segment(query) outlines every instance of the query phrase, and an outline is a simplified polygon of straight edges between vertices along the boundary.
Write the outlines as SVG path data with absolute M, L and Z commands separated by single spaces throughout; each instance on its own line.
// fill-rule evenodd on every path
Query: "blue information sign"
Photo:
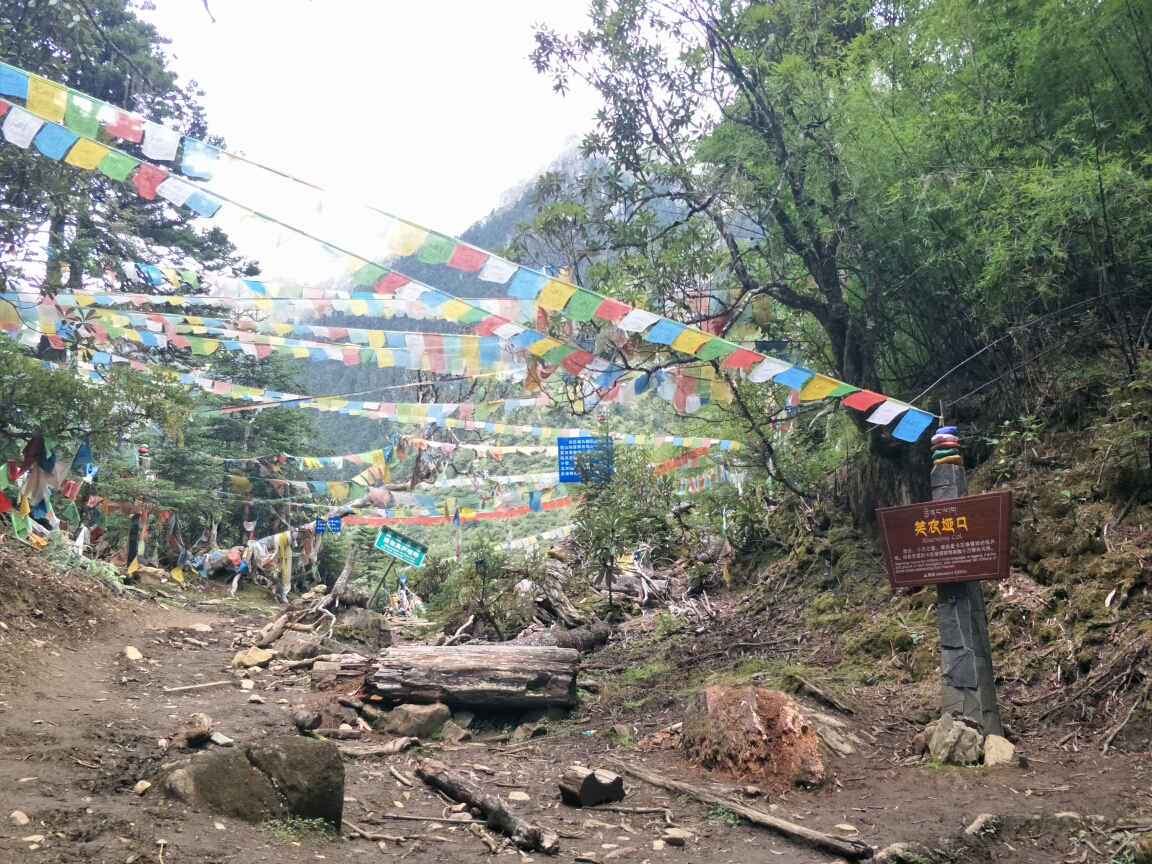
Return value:
M 321 518 L 316 518 L 315 529 L 316 533 L 323 533 L 327 531 L 327 523 L 325 519 Z
M 559 481 L 563 483 L 573 482 L 577 483 L 584 482 L 584 476 L 577 471 L 577 459 L 580 454 L 596 450 L 599 445 L 599 438 L 590 436 L 582 437 L 557 438 Z
M 339 517 L 329 517 L 327 521 L 328 531 L 332 533 L 341 533 L 342 525 L 342 519 Z

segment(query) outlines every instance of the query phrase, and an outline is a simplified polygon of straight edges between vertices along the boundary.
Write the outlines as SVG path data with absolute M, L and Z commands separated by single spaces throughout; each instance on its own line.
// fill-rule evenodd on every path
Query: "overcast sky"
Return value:
M 544 23 L 568 34 L 585 27 L 586 0 L 404 0 L 209 0 L 213 24 L 200 0 L 154 0 L 156 9 L 139 13 L 172 42 L 167 51 L 183 82 L 194 79 L 201 85 L 212 131 L 225 137 L 230 150 L 443 232 L 456 235 L 490 211 L 506 189 L 537 174 L 576 137 L 591 128 L 598 101 L 590 89 L 578 85 L 564 98 L 552 91 L 549 79 L 536 73 L 527 58 L 533 46 L 533 24 Z

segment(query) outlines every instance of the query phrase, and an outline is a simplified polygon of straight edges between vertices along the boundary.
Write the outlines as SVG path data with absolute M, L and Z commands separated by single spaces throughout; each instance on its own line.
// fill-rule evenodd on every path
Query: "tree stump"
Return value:
M 621 801 L 625 796 L 622 778 L 618 775 L 602 769 L 590 769 L 577 764 L 566 769 L 560 781 L 560 790 L 563 801 L 571 806 L 580 807 L 593 806 L 600 803 Z

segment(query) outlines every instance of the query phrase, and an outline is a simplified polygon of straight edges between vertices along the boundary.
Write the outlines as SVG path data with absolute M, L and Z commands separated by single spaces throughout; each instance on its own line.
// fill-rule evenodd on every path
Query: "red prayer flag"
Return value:
M 257 358 L 262 359 L 268 357 L 273 353 L 273 349 L 271 345 L 265 344 L 257 343 L 255 347 Z
M 0 99 L 0 117 L 4 117 L 3 116 L 11 106 L 10 104 Z M 5 511 L 0 510 L 0 514 Z
M 595 356 L 589 352 L 580 350 L 569 355 L 561 361 L 560 365 L 572 375 L 578 375 Z
M 59 335 L 48 335 L 48 340 L 51 347 L 56 350 L 63 350 L 67 347 L 64 341 Z
M 344 364 L 347 366 L 356 366 L 360 364 L 360 351 L 356 349 L 343 349 L 342 352 L 344 360 Z
M 79 482 L 74 480 L 66 480 L 61 486 L 60 491 L 63 496 L 71 500 L 75 501 L 76 496 L 79 492 L 80 486 Z M 1 508 L 0 512 L 4 512 Z
M 887 397 L 869 390 L 862 390 L 851 394 L 842 398 L 842 404 L 860 411 L 866 411 L 878 404 L 886 401 Z
M 492 315 L 475 325 L 474 331 L 477 335 L 485 337 L 492 336 L 495 330 L 511 322 L 506 319 L 496 315 Z
M 604 300 L 597 308 L 593 314 L 596 317 L 613 322 L 619 321 L 631 311 L 632 307 L 627 304 L 617 300 L 608 298 Z
M 137 143 L 141 143 L 143 136 L 143 119 L 115 109 L 110 109 L 104 121 L 105 130 L 113 137 Z
M 4 493 L 0 492 L 0 515 L 12 509 L 12 505 Z
M 398 288 L 412 281 L 410 278 L 399 273 L 394 272 L 390 272 L 377 281 L 373 286 L 375 293 L 389 295 L 395 293 Z
M 169 336 L 169 341 L 172 346 L 178 348 L 190 348 L 190 341 L 185 337 L 178 334 Z
M 148 200 L 154 200 L 156 196 L 156 189 L 169 175 L 164 171 L 146 163 L 141 163 L 137 169 L 132 179 L 133 185 L 137 188 L 138 194 Z
M 743 348 L 737 348 L 734 352 L 725 359 L 722 366 L 728 368 L 739 368 L 747 371 L 755 363 L 764 359 L 763 355 L 748 350 Z
M 479 271 L 490 255 L 486 252 L 458 243 L 447 264 L 448 267 L 468 272 L 474 272 Z

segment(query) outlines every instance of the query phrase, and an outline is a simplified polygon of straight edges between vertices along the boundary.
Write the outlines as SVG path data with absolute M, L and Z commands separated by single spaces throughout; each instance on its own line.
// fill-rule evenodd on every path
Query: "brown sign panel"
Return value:
M 1005 579 L 1009 574 L 1012 498 L 1010 491 L 945 499 L 922 504 L 876 509 L 888 574 L 893 587 L 906 587 L 953 582 Z

